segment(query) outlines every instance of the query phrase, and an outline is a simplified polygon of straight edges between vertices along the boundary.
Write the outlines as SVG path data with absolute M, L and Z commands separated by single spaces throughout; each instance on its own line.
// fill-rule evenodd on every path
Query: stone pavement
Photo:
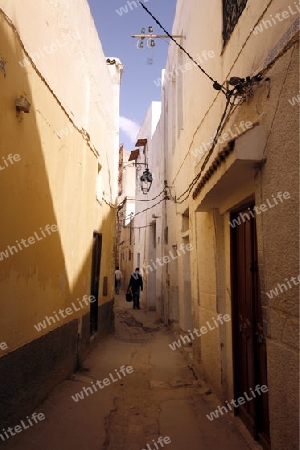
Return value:
M 45 414 L 45 419 L 14 436 L 9 437 L 1 446 L 4 450 L 14 449 L 27 450 L 143 450 L 155 450 L 163 447 L 156 441 L 160 436 L 170 438 L 171 442 L 163 444 L 165 448 L 172 450 L 214 450 L 218 449 L 245 450 L 252 448 L 237 428 L 232 417 L 228 414 L 210 422 L 206 416 L 219 405 L 213 394 L 209 394 L 207 386 L 196 378 L 188 363 L 186 355 L 178 350 L 172 351 L 168 344 L 173 342 L 174 335 L 156 316 L 155 312 L 132 310 L 132 305 L 125 302 L 122 292 L 116 303 L 116 333 L 102 340 L 84 362 L 84 367 L 71 378 L 60 384 L 35 412 Z M 71 398 L 84 389 L 91 386 L 94 382 L 94 393 L 87 391 L 77 403 Z M 109 374 L 113 375 L 112 381 L 101 389 L 96 387 L 96 381 L 108 378 Z M 124 376 L 120 372 L 121 365 L 132 366 L 133 372 Z M 19 424 L 11 424 L 12 428 Z M 116 375 L 116 368 L 120 375 Z

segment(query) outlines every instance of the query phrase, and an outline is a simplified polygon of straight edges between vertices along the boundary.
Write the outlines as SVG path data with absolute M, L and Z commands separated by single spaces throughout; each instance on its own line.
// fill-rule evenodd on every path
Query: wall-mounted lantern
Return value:
M 143 193 L 143 194 L 147 194 L 150 190 L 153 181 L 153 177 L 151 173 L 147 167 L 140 178 L 141 184 L 141 189 Z
M 147 195 L 151 187 L 153 180 L 153 176 L 148 167 L 148 162 L 137 162 L 141 152 L 140 147 L 143 147 L 143 154 L 146 160 L 146 153 L 147 139 L 143 139 L 139 138 L 136 143 L 137 148 L 131 152 L 130 156 L 128 159 L 128 163 L 123 165 L 125 168 L 129 166 L 135 166 L 137 171 L 141 170 L 142 166 L 145 166 L 145 169 L 140 179 L 141 184 L 140 184 L 142 192 Z
M 18 114 L 22 112 L 27 113 L 31 112 L 30 111 L 31 104 L 25 97 L 21 96 L 21 97 L 15 99 L 15 107 L 17 111 Z
M 132 36 L 133 38 L 137 38 L 138 39 L 137 44 L 137 48 L 139 49 L 143 49 L 144 47 L 144 40 L 147 39 L 147 47 L 150 49 L 155 47 L 155 39 L 163 39 L 170 38 L 170 36 L 166 35 L 161 35 L 153 34 L 153 27 L 149 25 L 148 30 L 148 34 L 146 34 L 146 28 L 142 28 L 141 30 L 141 34 L 133 35 Z M 186 37 L 182 35 L 172 35 L 172 38 L 178 38 L 182 39 Z

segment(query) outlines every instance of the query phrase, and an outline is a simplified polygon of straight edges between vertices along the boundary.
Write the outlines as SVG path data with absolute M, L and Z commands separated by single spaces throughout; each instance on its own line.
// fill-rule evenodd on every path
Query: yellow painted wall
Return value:
M 0 353 L 0 357 L 33 340 L 43 333 L 35 330 L 34 325 L 61 309 L 66 308 L 90 292 L 91 254 L 92 235 L 94 230 L 103 234 L 103 239 L 99 304 L 110 300 L 113 295 L 113 254 L 115 210 L 103 201 L 99 203 L 96 199 L 96 181 L 98 173 L 98 164 L 102 165 L 104 198 L 110 203 L 115 203 L 116 183 L 116 163 L 118 123 L 118 88 L 111 80 L 99 42 L 93 42 L 102 57 L 97 63 L 103 74 L 97 85 L 91 76 L 89 82 L 98 96 L 97 100 L 112 97 L 104 108 L 99 102 L 87 104 L 90 117 L 98 117 L 95 125 L 86 118 L 86 126 L 94 138 L 89 141 L 86 134 L 80 131 L 82 124 L 78 115 L 67 112 L 72 105 L 67 98 L 59 100 L 59 88 L 56 93 L 54 87 L 64 76 L 64 59 L 57 52 L 56 73 L 51 69 L 50 55 L 43 63 L 41 70 L 29 64 L 24 68 L 18 63 L 27 56 L 22 45 L 26 40 L 26 32 L 19 38 L 16 30 L 0 8 L 0 56 L 6 60 L 6 77 L 0 70 L 0 165 L 10 153 L 20 155 L 20 160 L 0 171 L 1 213 L 0 253 L 22 239 L 26 240 L 36 232 L 42 238 L 40 227 L 56 224 L 58 231 L 0 261 L 0 342 L 6 342 L 8 348 Z M 30 113 L 17 117 L 14 105 L 15 97 L 25 96 L 31 103 Z M 84 103 L 78 90 L 83 86 L 72 84 L 72 79 L 64 78 L 65 91 L 72 92 L 72 101 Z M 84 314 L 89 310 L 88 306 L 56 323 L 53 328 Z M 109 291 L 107 297 L 101 297 L 103 276 L 109 277 Z M 44 14 L 39 6 L 35 14 Z M 105 108 L 110 109 L 110 113 L 105 115 Z M 26 8 L 36 6 L 31 2 Z M 69 130 L 62 136 L 63 129 Z M 75 64 L 77 55 L 72 57 Z M 89 27 L 90 23 L 81 25 Z

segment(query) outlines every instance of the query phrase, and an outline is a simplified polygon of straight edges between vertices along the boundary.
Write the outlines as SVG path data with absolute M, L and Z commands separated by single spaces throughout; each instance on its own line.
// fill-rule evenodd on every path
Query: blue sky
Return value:
M 131 34 L 140 34 L 141 28 L 151 26 L 156 34 L 165 34 L 137 2 L 121 0 L 88 0 L 105 55 L 109 57 L 118 57 L 124 65 L 124 72 L 121 85 L 120 116 L 121 116 L 120 143 L 124 143 L 127 151 L 134 148 L 136 133 L 144 118 L 151 101 L 160 100 L 160 89 L 152 82 L 161 76 L 161 71 L 165 66 L 169 43 L 169 40 L 156 39 L 156 46 L 151 50 L 146 47 L 142 51 L 136 48 L 137 40 L 132 38 Z M 171 33 L 176 7 L 176 0 L 143 0 L 145 5 L 161 22 L 166 29 Z M 126 8 L 127 14 L 122 9 L 122 16 L 120 8 Z M 152 65 L 147 61 L 152 58 Z

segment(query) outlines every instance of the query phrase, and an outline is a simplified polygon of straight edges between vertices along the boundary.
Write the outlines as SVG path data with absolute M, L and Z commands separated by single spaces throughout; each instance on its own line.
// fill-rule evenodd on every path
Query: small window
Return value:
M 168 245 L 168 227 L 166 227 L 164 231 L 164 244 L 167 245 Z
M 103 296 L 107 296 L 108 294 L 108 277 L 104 277 L 103 282 Z
M 100 164 L 98 164 L 98 173 L 96 183 L 96 197 L 99 202 L 102 203 L 103 195 L 103 187 L 102 172 L 102 168 Z
M 156 223 L 153 223 L 152 226 L 152 231 L 153 243 L 153 247 L 156 248 Z
M 182 230 L 180 231 L 184 232 L 188 230 L 189 230 L 190 227 L 189 222 L 189 208 L 187 208 L 187 209 L 182 215 Z
M 223 0 L 223 40 L 225 45 L 229 39 L 248 1 L 249 0 Z
M 138 253 L 137 256 L 137 267 L 141 268 L 140 267 L 140 253 Z

